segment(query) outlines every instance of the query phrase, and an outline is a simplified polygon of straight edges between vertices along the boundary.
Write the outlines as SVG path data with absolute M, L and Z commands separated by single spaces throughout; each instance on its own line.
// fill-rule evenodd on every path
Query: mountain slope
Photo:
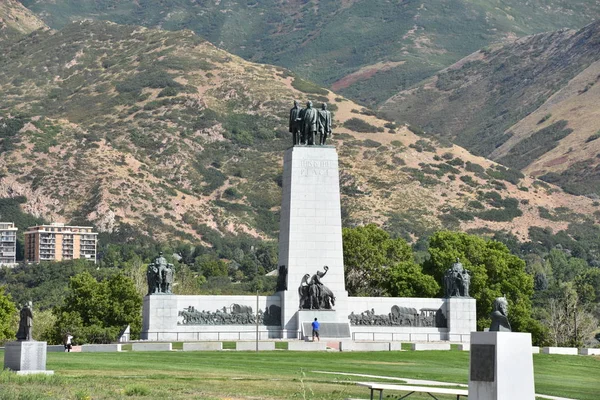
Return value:
M 600 17 L 600 3 L 594 0 L 533 0 L 525 2 L 518 0 L 486 0 L 482 1 L 448 0 L 429 2 L 415 0 L 405 1 L 341 0 L 270 0 L 252 1 L 228 0 L 210 1 L 162 0 L 55 0 L 21 0 L 24 4 L 38 14 L 52 27 L 58 28 L 72 21 L 89 18 L 175 30 L 188 28 L 224 49 L 252 61 L 279 65 L 368 105 L 378 104 L 399 91 L 408 88 L 472 52 L 491 43 L 565 27 L 579 28 Z
M 597 164 L 594 157 L 600 150 L 600 142 L 588 141 L 598 130 L 598 106 L 600 95 L 598 90 L 600 51 L 600 20 L 578 31 L 565 30 L 523 38 L 507 45 L 480 51 L 471 55 L 413 89 L 401 92 L 387 101 L 381 109 L 389 116 L 415 124 L 445 137 L 481 155 L 491 157 L 509 166 L 536 176 L 568 170 L 575 163 L 592 160 L 586 164 L 592 171 Z M 572 185 L 569 189 L 579 194 L 589 193 L 588 189 L 580 188 L 576 190 Z M 590 190 L 598 192 L 599 185 Z M 427 113 L 421 111 L 426 105 Z
M 126 223 L 157 238 L 213 241 L 220 235 L 244 233 L 265 238 L 277 237 L 283 151 L 292 143 L 287 130 L 288 111 L 293 99 L 327 101 L 334 114 L 335 145 L 340 153 L 345 224 L 377 222 L 397 234 L 413 239 L 440 227 L 468 229 L 508 230 L 526 239 L 530 225 L 562 229 L 571 221 L 593 220 L 597 208 L 590 199 L 568 195 L 549 185 L 502 168 L 459 147 L 435 142 L 377 117 L 348 100 L 294 76 L 281 68 L 251 63 L 218 49 L 189 31 L 171 32 L 89 21 L 67 25 L 59 31 L 37 31 L 16 42 L 0 44 L 4 57 L 0 61 L 0 94 L 4 100 L 0 105 L 0 192 L 3 197 L 26 196 L 23 210 L 46 219 L 95 224 L 102 231 L 113 231 Z M 548 213 L 561 213 L 559 218 L 547 218 Z
M 8 38 L 13 38 L 23 34 L 26 34 L 46 26 L 44 23 L 30 11 L 26 8 L 17 0 L 3 0 L 0 4 L 0 40 L 4 40 Z

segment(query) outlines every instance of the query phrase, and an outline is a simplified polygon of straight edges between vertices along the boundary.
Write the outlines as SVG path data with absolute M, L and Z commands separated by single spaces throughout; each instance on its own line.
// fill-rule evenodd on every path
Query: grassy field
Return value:
M 54 376 L 19 377 L 8 372 L 0 373 L 0 399 L 92 399 L 137 398 L 208 399 L 325 399 L 368 398 L 368 390 L 355 386 L 354 381 L 374 381 L 374 379 L 342 375 L 322 374 L 315 371 L 340 372 L 402 378 L 426 379 L 467 384 L 469 353 L 456 351 L 353 353 L 317 353 L 280 351 L 255 353 L 224 351 L 220 352 L 100 353 L 48 353 L 47 368 L 56 372 Z M 600 392 L 600 358 L 589 357 L 534 355 L 536 382 L 536 392 L 585 400 L 597 400 Z M 425 394 L 420 396 L 416 394 L 411 398 L 422 399 L 430 398 Z

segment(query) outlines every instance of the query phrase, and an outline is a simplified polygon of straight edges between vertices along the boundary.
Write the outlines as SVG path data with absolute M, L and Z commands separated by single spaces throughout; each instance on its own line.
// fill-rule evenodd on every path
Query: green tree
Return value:
M 208 278 L 216 276 L 228 276 L 228 264 L 218 258 L 214 255 L 205 254 L 196 258 L 194 264 L 194 269 L 201 272 L 204 277 Z
M 15 324 L 17 312 L 16 306 L 12 301 L 10 295 L 6 294 L 4 287 L 0 287 L 0 343 L 4 342 L 15 337 Z
M 439 292 L 440 287 L 432 276 L 424 274 L 421 266 L 414 262 L 407 261 L 398 263 L 389 268 L 388 273 L 388 279 L 385 280 L 384 287 L 389 295 L 395 297 L 433 297 Z
M 54 340 L 60 340 L 67 330 L 72 333 L 79 342 L 103 343 L 115 341 L 120 330 L 130 324 L 132 336 L 139 335 L 141 328 L 141 311 L 142 297 L 138 292 L 134 283 L 131 279 L 120 273 L 114 275 L 102 281 L 97 281 L 88 271 L 70 278 L 69 286 L 70 292 L 66 298 L 63 306 L 56 307 L 53 311 L 57 319 L 54 332 Z
M 539 323 L 531 318 L 531 297 L 533 293 L 533 278 L 525 272 L 525 262 L 518 257 L 511 254 L 508 248 L 502 243 L 459 232 L 441 231 L 433 235 L 430 239 L 429 249 L 431 257 L 424 265 L 424 270 L 432 274 L 441 283 L 445 271 L 459 258 L 466 269 L 470 271 L 471 275 L 470 295 L 477 300 L 477 325 L 480 330 L 489 326 L 493 300 L 498 297 L 505 296 L 509 303 L 509 317 L 513 330 L 534 332 L 539 336 L 533 338 L 539 342 L 544 340 L 544 330 L 540 328 Z
M 392 239 L 387 232 L 373 224 L 359 227 L 343 229 L 344 264 L 346 283 L 346 288 L 350 296 L 370 296 L 385 295 L 385 284 L 389 276 L 390 267 L 402 262 L 413 262 L 412 248 L 402 239 Z M 401 267 L 396 274 L 400 274 Z

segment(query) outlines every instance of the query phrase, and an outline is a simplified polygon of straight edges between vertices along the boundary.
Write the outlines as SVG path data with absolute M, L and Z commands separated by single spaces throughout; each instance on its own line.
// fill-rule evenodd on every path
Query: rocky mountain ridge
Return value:
M 413 240 L 440 227 L 486 232 L 506 230 L 525 239 L 531 226 L 565 229 L 569 222 L 595 220 L 598 206 L 586 197 L 568 195 L 554 187 L 474 155 L 460 147 L 426 137 L 418 130 L 384 120 L 349 100 L 299 78 L 282 68 L 251 63 L 223 51 L 189 31 L 172 32 L 90 21 L 71 24 L 58 31 L 38 30 L 16 41 L 0 42 L 0 50 L 7 56 L 0 60 L 0 93 L 4 100 L 0 106 L 0 185 L 3 197 L 26 197 L 23 210 L 49 220 L 95 224 L 100 231 L 112 232 L 127 224 L 156 238 L 211 242 L 216 236 L 246 233 L 258 237 L 276 239 L 281 192 L 282 155 L 292 142 L 287 129 L 288 112 L 293 99 L 329 102 L 335 121 L 333 145 L 339 150 L 345 225 L 376 222 L 395 234 Z
M 600 181 L 598 177 L 600 146 L 600 124 L 598 106 L 600 94 L 600 25 L 599 21 L 578 30 L 564 30 L 522 38 L 510 44 L 485 49 L 473 54 L 410 90 L 401 92 L 386 102 L 381 109 L 386 115 L 418 125 L 467 148 L 476 153 L 550 182 L 559 184 L 573 194 L 600 194 Z M 427 113 L 420 112 L 426 106 Z

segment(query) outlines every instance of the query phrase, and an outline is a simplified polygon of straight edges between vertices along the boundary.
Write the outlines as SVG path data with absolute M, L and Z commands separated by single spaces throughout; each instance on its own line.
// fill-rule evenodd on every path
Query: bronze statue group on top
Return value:
M 293 140 L 293 145 L 325 145 L 327 137 L 331 137 L 332 130 L 331 129 L 332 121 L 331 112 L 327 110 L 327 104 L 323 103 L 320 110 L 314 109 L 311 101 L 307 101 L 306 108 L 300 109 L 297 101 L 294 101 L 294 106 L 290 111 L 289 126 L 289 130 L 292 134 Z M 318 143 L 316 142 L 317 138 L 319 134 Z

